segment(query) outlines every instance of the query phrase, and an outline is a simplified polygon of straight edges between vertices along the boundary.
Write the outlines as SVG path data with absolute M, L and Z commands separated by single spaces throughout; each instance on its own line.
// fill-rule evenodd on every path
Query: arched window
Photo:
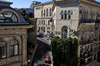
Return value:
M 17 23 L 18 21 L 18 20 L 17 16 L 13 13 L 9 11 L 5 11 L 1 13 L 0 14 L 0 22 L 4 22 L 9 23 L 13 22 Z
M 5 58 L 6 58 L 6 52 L 7 54 L 6 49 L 6 43 L 4 41 L 0 41 L 0 59 Z
M 46 11 L 46 16 L 48 16 L 48 8 Z
M 61 11 L 61 19 L 63 19 L 63 11 Z
M 65 11 L 65 19 L 67 19 L 67 11 Z
M 70 21 L 71 17 L 71 11 L 69 9 L 68 14 L 68 18 Z
M 18 47 L 19 49 L 18 45 L 18 41 L 14 39 L 13 39 L 10 44 L 10 46 L 11 56 L 19 55 L 18 54 L 18 50 L 19 52 Z
M 67 29 L 68 29 L 65 25 L 62 29 L 62 38 L 67 38 L 67 33 L 68 33 Z
M 50 7 L 50 17 L 52 14 L 52 9 Z

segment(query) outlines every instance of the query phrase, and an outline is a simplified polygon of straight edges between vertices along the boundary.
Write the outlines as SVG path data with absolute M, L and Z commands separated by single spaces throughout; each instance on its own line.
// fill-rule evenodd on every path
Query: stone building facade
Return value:
M 19 12 L 10 7 L 10 4 L 12 4 L 12 2 L 2 1 L 0 1 L 0 66 L 23 66 L 27 64 L 27 29 L 33 27 L 31 26 L 27 23 L 26 22 L 22 16 Z
M 62 38 L 72 37 L 76 37 L 78 39 L 79 45 L 78 52 L 78 56 L 79 56 L 81 61 L 80 63 L 81 65 L 85 63 L 87 63 L 91 61 L 97 60 L 99 59 L 100 61 L 100 23 L 99 25 L 100 21 L 100 3 L 94 0 L 54 0 L 51 2 L 49 2 L 38 5 L 36 5 L 34 9 L 35 11 L 35 18 L 37 18 L 37 30 L 40 34 L 42 32 L 43 34 L 48 36 L 48 27 L 50 26 L 49 30 L 49 34 L 52 36 L 53 33 L 53 36 L 57 36 L 56 35 Z M 48 14 L 50 14 L 50 8 L 53 10 L 51 12 L 52 14 L 49 18 Z M 47 23 L 50 22 L 50 23 L 48 26 Z M 46 19 L 45 21 L 43 20 Z

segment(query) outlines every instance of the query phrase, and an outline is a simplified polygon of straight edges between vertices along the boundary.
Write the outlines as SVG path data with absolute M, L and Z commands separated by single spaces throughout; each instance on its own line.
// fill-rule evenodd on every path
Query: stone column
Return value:
M 23 65 L 27 65 L 27 35 L 23 35 L 22 37 L 23 39 Z

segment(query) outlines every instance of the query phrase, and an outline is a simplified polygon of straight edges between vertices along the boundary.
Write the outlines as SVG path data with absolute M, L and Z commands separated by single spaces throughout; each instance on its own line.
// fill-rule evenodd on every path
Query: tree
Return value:
M 18 9 L 18 10 L 24 18 L 26 22 L 27 22 L 31 25 L 34 25 L 33 21 L 34 22 L 32 18 L 33 18 L 33 13 L 30 17 L 30 15 L 26 13 L 26 11 L 22 9 Z M 26 31 L 29 32 L 27 33 L 34 32 L 35 28 L 34 30 L 34 27 L 30 28 Z
M 78 43 L 76 38 L 72 38 L 70 37 L 66 39 L 59 38 L 58 36 L 57 36 L 53 38 L 52 41 L 52 49 L 54 61 L 54 65 L 56 66 L 60 66 L 61 63 L 66 64 L 70 66 L 77 66 L 78 64 Z

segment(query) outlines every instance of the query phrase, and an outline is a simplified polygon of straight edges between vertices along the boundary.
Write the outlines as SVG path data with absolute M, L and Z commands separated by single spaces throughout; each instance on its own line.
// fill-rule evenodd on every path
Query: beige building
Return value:
M 27 23 L 26 22 L 22 16 L 19 12 L 10 7 L 10 4 L 12 4 L 12 2 L 2 1 L 0 1 L 0 66 L 22 66 L 27 65 L 27 29 L 33 27 L 31 26 Z
M 73 37 L 74 37 L 78 38 L 79 44 L 79 49 L 78 54 L 80 58 L 81 61 L 80 64 L 88 63 L 88 62 L 97 60 L 99 59 L 100 61 L 100 23 L 99 25 L 100 19 L 100 3 L 94 0 L 54 0 L 51 2 L 49 2 L 38 5 L 36 5 L 34 9 L 35 11 L 35 18 L 37 18 L 37 30 L 40 34 L 41 32 L 48 36 L 48 32 L 50 36 L 53 36 L 51 35 L 56 36 L 56 35 L 62 38 Z M 52 15 L 49 14 L 53 13 L 52 14 Z

